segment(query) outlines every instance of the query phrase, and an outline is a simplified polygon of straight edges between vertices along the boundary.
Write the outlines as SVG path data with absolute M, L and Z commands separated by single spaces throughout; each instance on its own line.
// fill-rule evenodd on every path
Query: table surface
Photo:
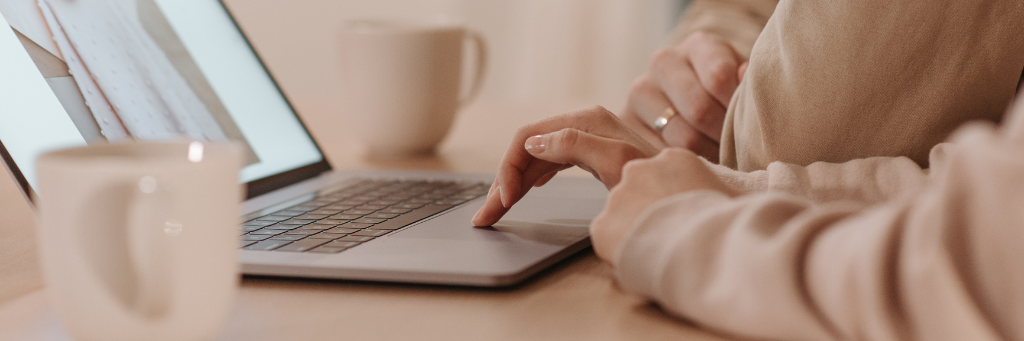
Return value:
M 600 262 L 589 249 L 564 261 L 516 287 L 501 289 L 485 289 L 419 285 L 267 278 L 244 278 L 234 308 L 218 340 L 403 340 L 524 340 L 528 339 L 645 340 L 675 339 L 698 340 L 718 340 L 722 339 L 668 315 L 652 304 L 620 290 L 614 283 L 611 268 Z M 461 112 L 448 138 L 434 155 L 401 159 L 377 160 L 365 158 L 357 139 L 347 132 L 345 119 L 329 107 L 299 107 L 300 113 L 335 168 L 388 168 L 455 171 L 460 172 L 494 172 L 514 130 L 523 123 L 586 106 L 579 103 L 550 105 L 512 106 L 492 104 L 474 104 Z M 0 340 L 70 340 L 48 306 L 44 289 L 15 299 L 0 307 Z M 584 171 L 572 170 L 564 176 L 589 176 Z

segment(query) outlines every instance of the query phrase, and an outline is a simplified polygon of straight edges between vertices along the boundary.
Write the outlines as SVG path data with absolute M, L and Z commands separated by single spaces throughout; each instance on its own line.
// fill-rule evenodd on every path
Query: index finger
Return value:
M 526 139 L 536 135 L 540 135 L 579 125 L 579 117 L 565 114 L 552 117 L 528 124 L 518 129 L 513 136 L 508 148 L 500 161 L 495 180 L 484 204 L 473 218 L 474 225 L 483 226 L 492 224 L 505 214 L 518 198 L 522 197 L 540 178 L 549 173 L 564 169 L 564 165 L 557 164 L 537 159 L 528 153 L 524 147 Z

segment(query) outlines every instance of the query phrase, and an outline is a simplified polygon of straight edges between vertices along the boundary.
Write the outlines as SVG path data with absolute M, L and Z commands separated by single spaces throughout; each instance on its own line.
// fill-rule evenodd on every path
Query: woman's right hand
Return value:
M 747 63 L 726 40 L 712 33 L 695 32 L 678 44 L 658 51 L 653 57 L 647 72 L 636 80 L 631 87 L 627 107 L 622 113 L 623 121 L 651 143 L 659 147 L 678 147 L 688 149 L 709 160 L 717 162 L 723 125 L 727 107 L 745 72 Z M 654 127 L 654 121 L 671 108 L 679 114 L 674 118 L 670 119 L 660 132 Z
M 488 226 L 495 223 L 534 186 L 542 186 L 560 171 L 575 166 L 590 172 L 609 189 L 619 183 L 624 164 L 633 159 L 648 158 L 658 154 L 659 149 L 640 136 L 609 111 L 601 107 L 594 107 L 587 109 L 556 116 L 526 125 L 518 129 L 499 166 L 496 178 L 484 205 L 471 220 L 475 226 Z

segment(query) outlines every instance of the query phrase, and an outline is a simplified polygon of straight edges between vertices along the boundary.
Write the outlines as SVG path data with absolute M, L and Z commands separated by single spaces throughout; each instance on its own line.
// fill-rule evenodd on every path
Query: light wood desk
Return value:
M 673 318 L 640 299 L 622 292 L 613 284 L 611 269 L 599 261 L 589 248 L 519 286 L 507 289 L 484 289 L 311 280 L 250 278 L 244 279 L 233 311 L 218 340 L 536 340 L 559 339 L 605 340 L 717 340 L 721 339 Z M 336 168 L 395 168 L 484 172 L 493 172 L 514 130 L 524 123 L 583 106 L 570 104 L 517 108 L 477 104 L 462 113 L 449 137 L 436 156 L 388 161 L 369 161 L 362 158 L 355 139 L 345 132 L 344 123 L 330 108 L 300 107 L 306 122 Z M 38 291 L 0 306 L 0 340 L 70 340 L 46 305 L 45 292 Z M 578 169 L 568 175 L 590 176 Z

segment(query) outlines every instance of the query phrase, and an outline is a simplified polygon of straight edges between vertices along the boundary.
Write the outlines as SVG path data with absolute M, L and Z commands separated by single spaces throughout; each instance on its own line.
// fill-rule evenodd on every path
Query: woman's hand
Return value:
M 745 72 L 747 64 L 728 42 L 714 34 L 696 31 L 678 45 L 658 51 L 654 56 L 647 72 L 635 81 L 630 91 L 627 107 L 622 113 L 623 121 L 658 148 L 669 146 L 688 149 L 712 161 L 717 161 L 720 141 L 726 109 Z M 679 114 L 670 119 L 661 132 L 654 128 L 654 122 L 667 110 L 674 110 Z
M 591 240 L 596 254 L 605 261 L 612 265 L 616 258 L 616 254 L 625 236 L 635 228 L 635 222 L 643 211 L 658 201 L 680 193 L 702 189 L 714 190 L 733 196 L 739 194 L 720 180 L 694 152 L 678 148 L 668 148 L 663 150 L 654 158 L 630 161 L 623 169 L 621 182 L 611 190 L 604 209 L 593 222 L 590 228 Z
M 553 117 L 529 124 L 518 129 L 498 168 L 497 176 L 484 205 L 471 220 L 475 226 L 489 226 L 496 222 L 534 186 L 542 186 L 560 171 L 576 165 L 588 171 L 610 188 L 619 183 L 623 165 L 632 159 L 653 157 L 659 150 L 637 134 L 612 113 L 600 106 L 587 109 Z

